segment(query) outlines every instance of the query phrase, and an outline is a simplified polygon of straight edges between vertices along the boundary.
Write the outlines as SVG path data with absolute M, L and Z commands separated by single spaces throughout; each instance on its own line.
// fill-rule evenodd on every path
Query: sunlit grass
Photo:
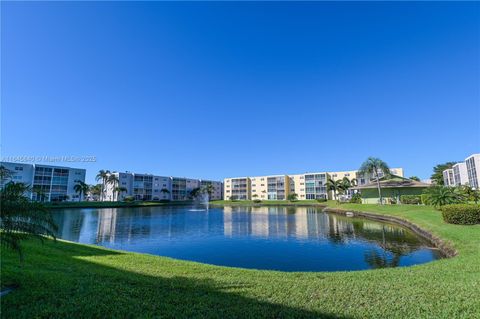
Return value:
M 458 256 L 412 267 L 346 272 L 293 273 L 249 270 L 213 266 L 136 253 L 112 251 L 104 248 L 60 241 L 56 243 L 49 241 L 44 245 L 34 242 L 26 242 L 26 262 L 21 268 L 16 254 L 2 249 L 2 282 L 20 285 L 16 290 L 1 299 L 1 317 L 6 318 L 47 318 L 106 317 L 227 318 L 394 318 L 480 318 L 480 225 L 464 226 L 444 224 L 438 211 L 426 206 L 389 206 L 342 204 L 341 208 L 393 215 L 409 220 L 448 241 L 458 250 Z M 339 207 L 335 202 L 329 202 L 331 207 Z

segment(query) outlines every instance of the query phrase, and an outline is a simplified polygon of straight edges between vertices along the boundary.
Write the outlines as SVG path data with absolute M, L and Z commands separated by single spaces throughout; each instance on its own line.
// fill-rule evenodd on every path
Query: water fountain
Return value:
M 209 207 L 209 196 L 208 192 L 204 191 L 200 191 L 195 197 L 193 201 L 193 205 L 192 209 L 189 210 L 191 211 L 208 211 Z

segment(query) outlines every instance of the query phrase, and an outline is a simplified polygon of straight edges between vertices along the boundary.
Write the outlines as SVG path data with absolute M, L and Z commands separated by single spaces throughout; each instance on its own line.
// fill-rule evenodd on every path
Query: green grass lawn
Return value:
M 325 206 L 328 204 L 325 202 L 319 202 L 315 200 L 301 200 L 295 201 L 273 200 L 263 200 L 259 203 L 256 203 L 252 200 L 237 200 L 233 201 L 229 200 L 218 200 L 209 202 L 211 205 L 230 206 L 249 206 L 254 205 L 263 206 L 267 205 L 272 206 L 291 206 L 306 205 L 311 206 L 309 205 L 320 206 Z
M 408 318 L 480 318 L 480 225 L 470 226 L 444 224 L 438 211 L 426 206 L 386 206 L 343 204 L 342 208 L 394 215 L 409 220 L 449 241 L 458 250 L 458 256 L 412 267 L 346 272 L 289 273 L 283 272 L 247 270 L 213 266 L 148 255 L 116 251 L 97 247 L 64 242 L 47 241 L 43 246 L 35 242 L 25 242 L 25 264 L 20 268 L 17 255 L 2 248 L 1 271 L 3 285 L 18 284 L 18 289 L 1 298 L 1 317 L 6 318 L 84 318 L 88 317 L 107 318 L 153 317 L 172 318 Z

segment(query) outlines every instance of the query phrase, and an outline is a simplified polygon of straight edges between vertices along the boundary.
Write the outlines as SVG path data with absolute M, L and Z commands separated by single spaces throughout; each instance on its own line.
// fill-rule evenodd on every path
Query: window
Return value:
M 19 171 L 23 171 L 23 167 L 15 167 L 15 170 Z

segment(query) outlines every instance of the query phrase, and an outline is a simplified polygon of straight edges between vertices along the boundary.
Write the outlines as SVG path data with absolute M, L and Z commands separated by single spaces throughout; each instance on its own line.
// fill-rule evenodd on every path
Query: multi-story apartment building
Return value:
M 359 174 L 355 169 L 351 171 L 331 172 L 322 172 L 287 175 L 275 175 L 246 177 L 228 178 L 224 179 L 224 199 L 238 199 L 283 200 L 287 199 L 289 194 L 295 193 L 300 200 L 311 199 L 325 199 L 332 198 L 332 194 L 327 190 L 326 184 L 328 179 L 341 180 L 346 177 L 350 180 L 356 179 L 359 185 L 369 184 L 373 176 L 364 176 Z M 392 168 L 390 173 L 403 177 L 403 168 Z M 383 176 L 381 172 L 378 175 Z
M 252 199 L 251 184 L 251 179 L 248 177 L 238 177 L 234 178 L 228 178 L 224 180 L 224 199 L 231 199 L 248 200 Z
M 79 199 L 79 194 L 75 192 L 74 187 L 77 181 L 85 182 L 86 170 L 84 169 L 36 164 L 25 164 L 19 163 L 1 162 L 1 165 L 12 172 L 12 177 L 3 180 L 2 185 L 10 181 L 21 182 L 31 186 L 32 190 L 27 196 L 36 201 L 52 201 L 83 200 L 83 195 Z
M 443 175 L 444 185 L 447 186 L 455 186 L 454 174 L 453 169 L 447 169 L 443 171 Z
M 223 183 L 219 181 L 204 180 L 200 180 L 200 187 L 205 187 L 208 185 L 212 185 L 213 187 L 213 191 L 209 199 L 212 200 L 221 200 L 223 197 Z
M 200 187 L 200 180 L 194 179 L 174 177 L 172 179 L 172 200 L 185 200 L 189 199 L 189 195 L 192 190 L 196 188 Z
M 463 185 L 469 183 L 468 176 L 467 167 L 465 162 L 461 162 L 452 166 L 453 174 L 454 186 Z
M 480 189 L 480 154 L 473 154 L 466 158 L 464 162 L 460 162 L 454 165 L 453 165 L 451 169 L 447 169 L 443 171 L 443 175 L 444 185 L 448 186 L 469 185 L 475 189 Z
M 209 184 L 213 184 L 213 189 L 212 200 L 222 199 L 223 191 L 223 183 L 218 181 L 202 180 L 176 177 L 160 176 L 149 174 L 142 174 L 127 172 L 123 173 L 115 172 L 113 173 L 118 179 L 118 184 L 107 183 L 106 187 L 105 200 L 110 201 L 120 201 L 127 197 L 132 197 L 136 200 L 154 201 L 159 200 L 170 200 L 177 201 L 190 199 L 190 194 L 193 189 Z M 123 188 L 123 190 L 115 189 L 117 187 Z
M 465 159 L 465 162 L 467 170 L 468 178 L 468 182 L 470 186 L 476 189 L 480 189 L 480 154 L 473 154 Z

